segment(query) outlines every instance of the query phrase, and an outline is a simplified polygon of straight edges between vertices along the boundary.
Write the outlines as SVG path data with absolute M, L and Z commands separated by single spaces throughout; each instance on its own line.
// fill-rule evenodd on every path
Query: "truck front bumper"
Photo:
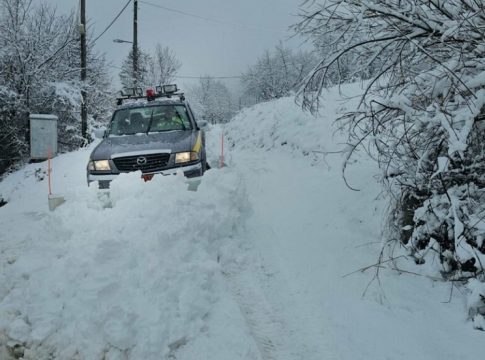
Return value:
M 199 163 L 191 165 L 180 167 L 172 168 L 156 172 L 148 173 L 143 173 L 144 176 L 151 175 L 159 174 L 164 175 L 175 175 L 178 173 L 183 172 L 184 176 L 188 178 L 199 177 L 203 175 L 202 165 L 200 161 Z M 101 188 L 105 188 L 109 187 L 109 182 L 115 179 L 120 174 L 93 174 L 88 171 L 87 175 L 87 179 L 88 185 L 92 182 L 98 181 Z

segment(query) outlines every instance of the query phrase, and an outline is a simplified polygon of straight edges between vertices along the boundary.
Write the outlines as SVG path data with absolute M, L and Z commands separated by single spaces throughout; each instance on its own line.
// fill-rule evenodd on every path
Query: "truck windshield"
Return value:
M 124 135 L 131 135 L 141 133 L 159 132 L 181 130 L 191 130 L 192 126 L 188 116 L 186 107 L 183 105 L 156 105 L 143 107 L 123 109 L 115 112 L 110 124 L 109 135 L 119 136 Z

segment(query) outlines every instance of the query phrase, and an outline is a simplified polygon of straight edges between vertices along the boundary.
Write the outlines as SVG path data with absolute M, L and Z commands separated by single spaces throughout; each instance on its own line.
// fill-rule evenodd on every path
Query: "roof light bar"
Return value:
M 162 87 L 163 93 L 168 94 L 172 94 L 178 91 L 177 85 L 175 84 L 171 84 L 169 85 L 163 85 Z
M 117 98 L 117 104 L 122 106 L 123 100 L 130 99 L 145 99 L 148 101 L 152 101 L 158 98 L 164 97 L 169 98 L 175 95 L 179 97 L 181 101 L 185 101 L 185 97 L 183 93 L 177 93 L 179 89 L 176 84 L 170 84 L 166 85 L 159 85 L 154 88 L 148 88 L 145 95 L 143 95 L 143 89 L 139 87 L 127 89 L 129 93 L 124 93 L 122 89 L 120 92 L 121 96 Z
M 134 88 L 133 91 L 133 95 L 136 96 L 143 96 L 143 89 L 140 87 L 136 87 L 138 88 Z
M 153 101 L 155 99 L 156 95 L 155 90 L 151 88 L 150 88 L 146 90 L 146 96 L 148 101 Z

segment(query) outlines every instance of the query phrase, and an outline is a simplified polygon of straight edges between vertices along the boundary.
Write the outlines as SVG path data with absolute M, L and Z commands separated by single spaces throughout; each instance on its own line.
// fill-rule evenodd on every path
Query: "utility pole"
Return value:
M 138 0 L 134 0 L 134 8 L 133 29 L 133 80 L 133 84 L 134 88 L 138 87 L 138 44 L 137 46 L 138 40 L 137 41 L 138 33 L 137 29 L 138 9 Z
M 87 56 L 86 41 L 86 11 L 85 0 L 81 0 L 81 4 L 80 8 L 81 12 L 80 27 L 81 55 L 81 87 L 82 85 L 81 94 L 82 99 L 81 110 L 81 126 L 82 138 L 87 142 L 87 105 L 86 103 L 87 99 L 87 95 L 85 87 L 86 78 L 87 78 L 86 60 Z

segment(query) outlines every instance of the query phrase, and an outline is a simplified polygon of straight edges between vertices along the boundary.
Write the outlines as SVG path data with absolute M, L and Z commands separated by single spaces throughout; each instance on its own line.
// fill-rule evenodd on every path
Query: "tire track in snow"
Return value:
M 229 270 L 224 270 L 223 273 L 227 280 L 230 291 L 238 304 L 245 319 L 251 335 L 255 341 L 259 350 L 263 360 L 278 360 L 283 358 L 282 344 L 281 339 L 285 338 L 285 331 L 286 327 L 282 320 L 277 317 L 276 313 L 266 298 L 255 277 L 249 273 L 249 269 L 231 269 Z
M 248 197 L 251 213 L 244 225 L 243 231 L 236 235 L 239 239 L 240 248 L 223 251 L 239 264 L 232 263 L 221 267 L 232 269 L 226 276 L 234 296 L 238 302 L 261 352 L 263 359 L 300 360 L 342 359 L 335 348 L 331 329 L 326 321 L 328 315 L 320 308 L 325 302 L 322 297 L 318 298 L 315 306 L 314 300 L 307 298 L 306 283 L 300 284 L 297 277 L 293 277 L 294 273 L 299 271 L 298 264 L 310 267 L 304 260 L 301 264 L 291 257 L 298 254 L 281 252 L 281 246 L 290 244 L 305 232 L 287 232 L 280 230 L 286 219 L 292 219 L 295 212 L 303 214 L 310 213 L 316 208 L 307 206 L 307 189 L 302 190 L 288 200 L 287 195 L 295 191 L 291 181 L 281 184 L 279 179 L 289 179 L 298 184 L 298 178 L 293 178 L 294 161 L 283 156 L 275 156 L 266 161 L 266 153 L 259 153 L 252 154 L 244 154 L 233 159 L 230 152 L 227 157 L 243 170 L 243 182 L 247 185 Z M 303 230 L 307 227 L 306 217 L 289 225 Z M 304 164 L 300 168 L 303 175 L 308 165 Z M 275 204 L 276 210 L 267 204 Z

